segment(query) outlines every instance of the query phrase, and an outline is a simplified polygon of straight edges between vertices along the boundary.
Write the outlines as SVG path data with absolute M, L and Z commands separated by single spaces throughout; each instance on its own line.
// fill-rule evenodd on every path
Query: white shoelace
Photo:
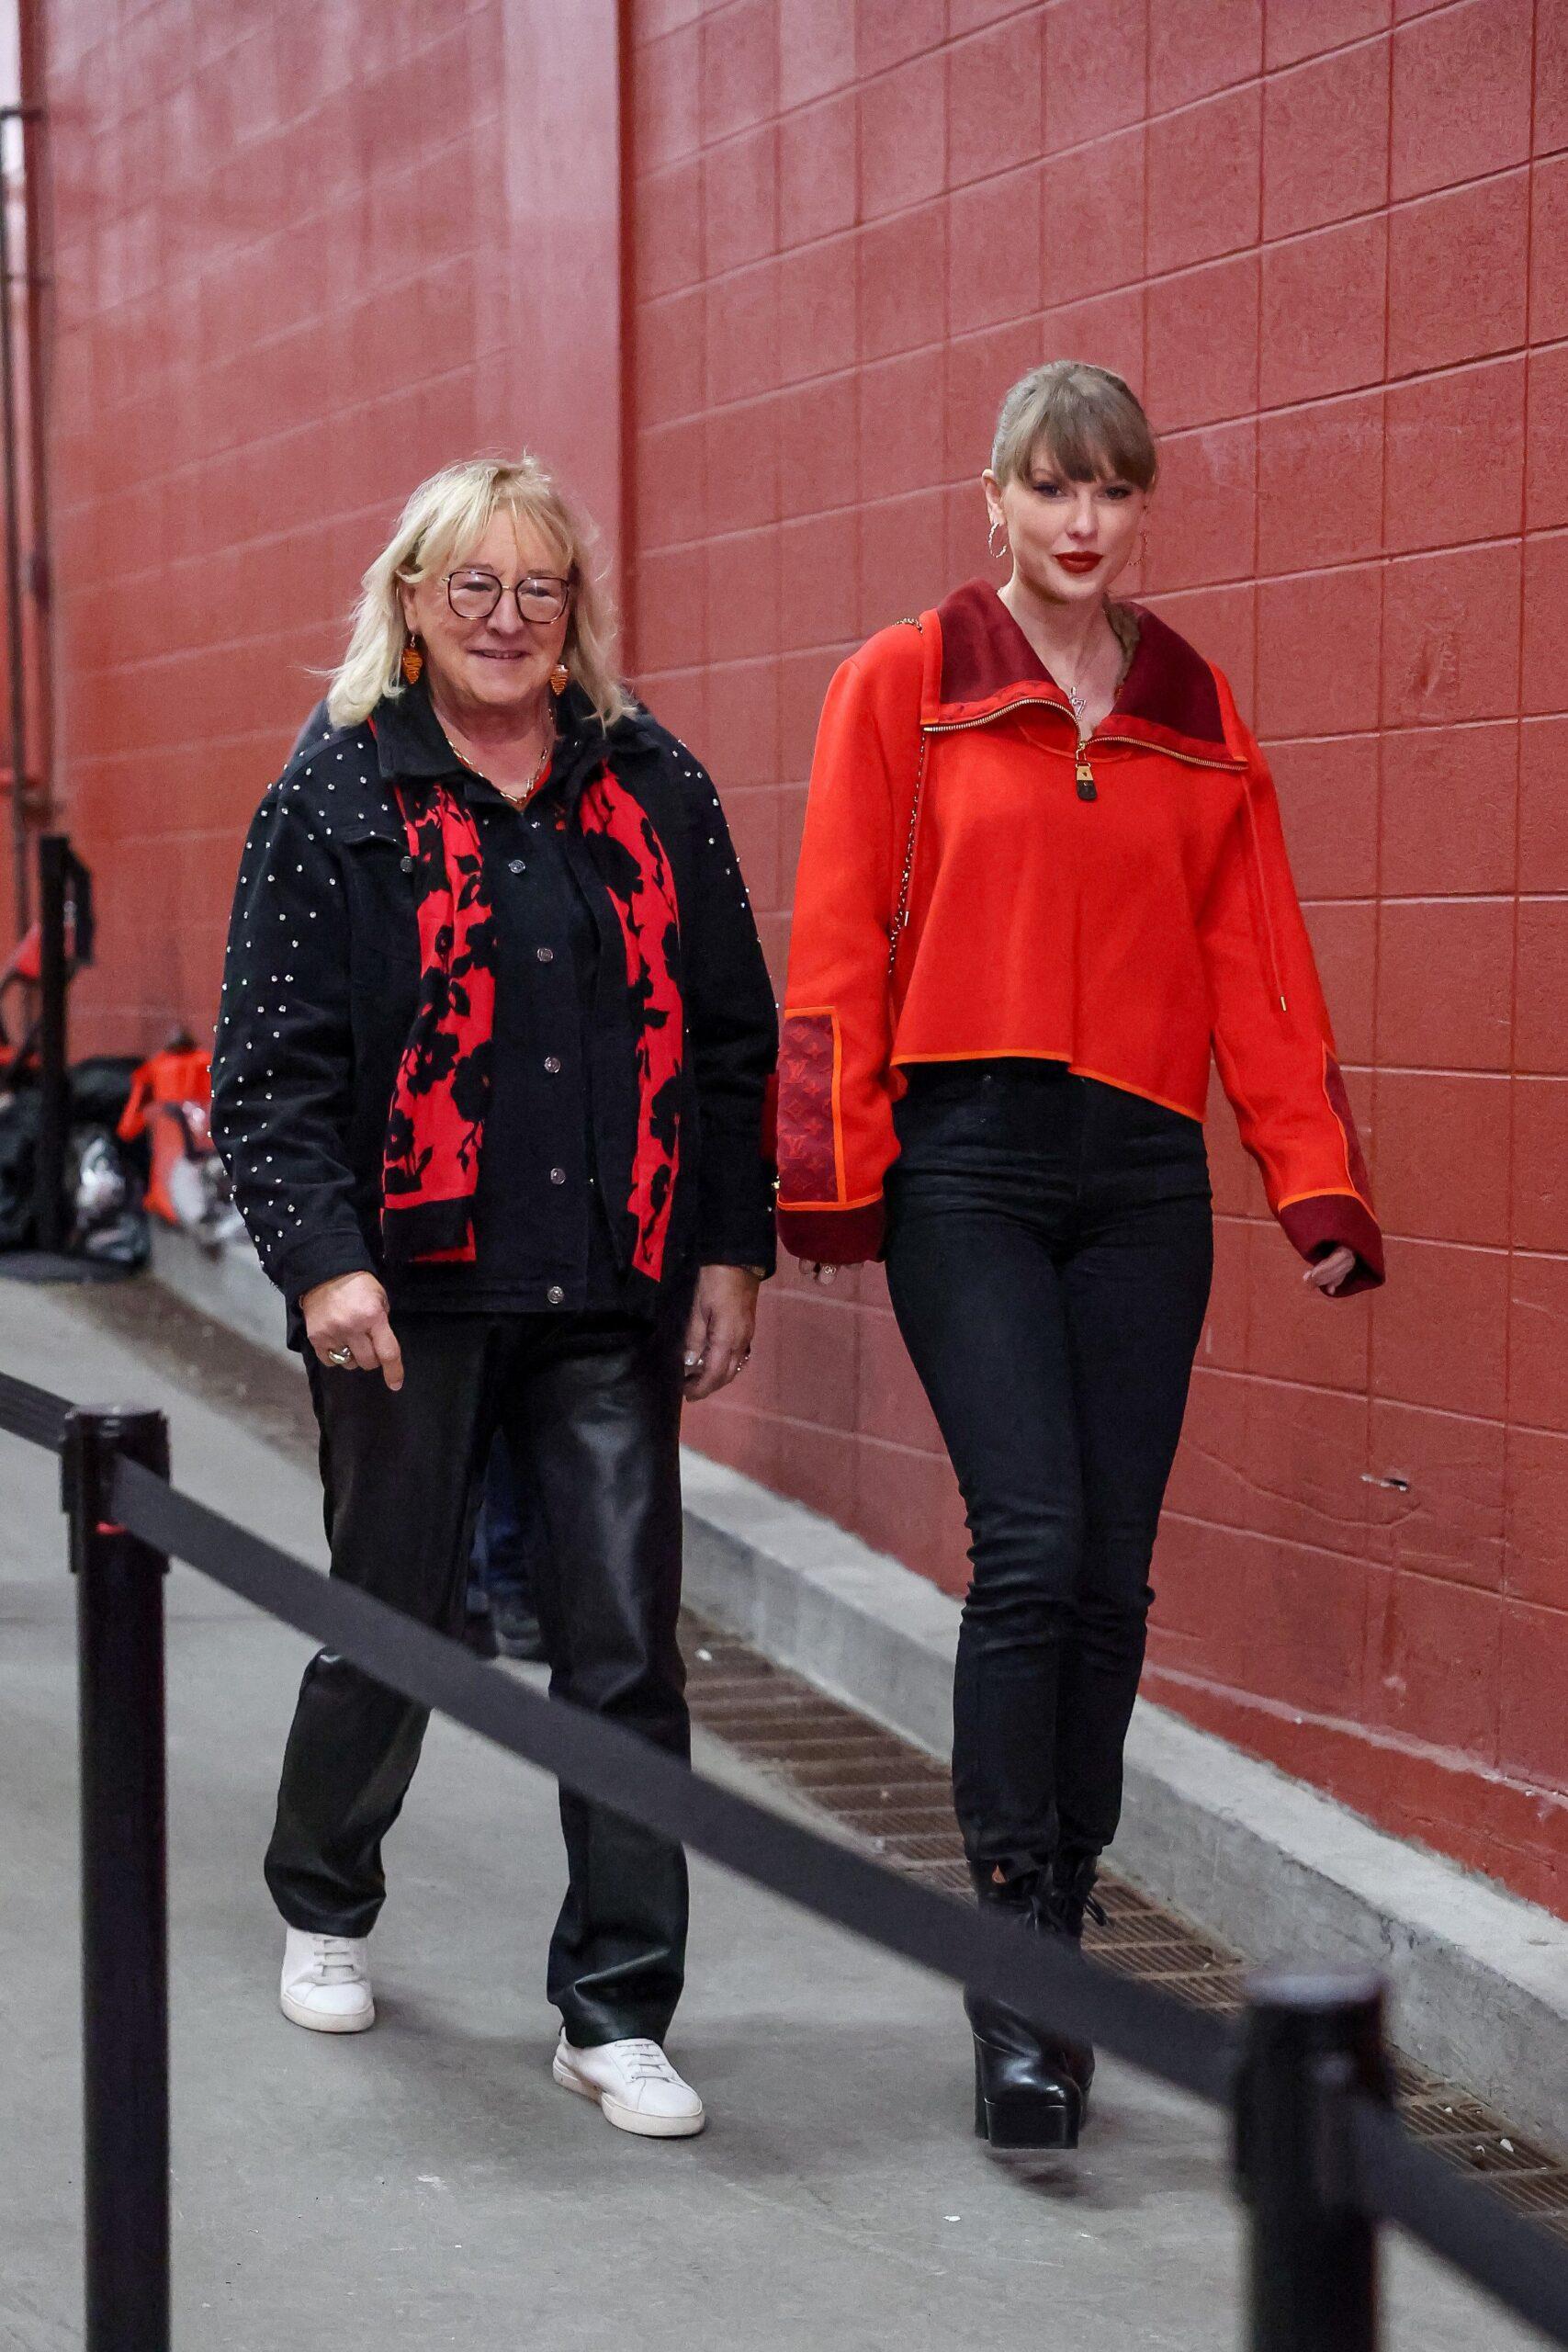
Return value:
M 312 1936 L 313 1962 L 312 1973 L 316 1982 L 324 1984 L 354 1983 L 361 1973 L 350 1939 L 330 1935 Z
M 673 2083 L 680 2079 L 660 2045 L 651 2040 L 637 2039 L 623 2044 L 624 2055 L 620 2062 L 630 2082 L 652 2081 Z

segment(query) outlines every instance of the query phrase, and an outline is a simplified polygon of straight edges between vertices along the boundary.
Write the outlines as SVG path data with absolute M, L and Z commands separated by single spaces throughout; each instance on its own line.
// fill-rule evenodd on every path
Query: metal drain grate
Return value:
M 682 1628 L 690 1670 L 688 1694 L 694 1719 L 822 1810 L 885 1861 L 933 1888 L 965 1895 L 970 1884 L 952 1813 L 946 1774 L 935 1762 L 732 1638 L 687 1616 Z M 1568 2164 L 1515 2132 L 1476 2099 L 1398 2057 L 1393 2066 L 1397 2106 L 1413 2134 L 1461 2168 L 1482 2175 L 1504 2199 L 1568 2239 Z M 1085 1948 L 1106 1964 L 1171 1993 L 1195 2007 L 1221 2015 L 1241 2007 L 1247 1964 L 1109 1871 L 1097 1888 L 1108 1916 L 1104 1928 L 1088 1925 Z

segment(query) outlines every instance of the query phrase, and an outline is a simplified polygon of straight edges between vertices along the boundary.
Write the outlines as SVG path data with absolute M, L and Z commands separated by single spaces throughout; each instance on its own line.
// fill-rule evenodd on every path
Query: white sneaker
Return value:
M 279 1997 L 284 2015 L 296 2024 L 316 2032 L 358 2033 L 373 2026 L 376 2015 L 367 1967 L 367 1940 L 288 1928 Z
M 649 2039 L 627 2039 L 581 2050 L 569 2043 L 563 2029 L 551 2069 L 555 2082 L 579 2096 L 596 2100 L 605 2119 L 619 2130 L 644 2137 L 694 2136 L 704 2129 L 707 2118 L 700 2096 L 678 2075 L 658 2042 Z

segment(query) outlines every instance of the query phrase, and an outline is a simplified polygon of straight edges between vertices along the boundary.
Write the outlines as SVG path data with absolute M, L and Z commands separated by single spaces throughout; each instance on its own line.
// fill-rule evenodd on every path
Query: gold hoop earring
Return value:
M 988 552 L 994 560 L 998 559 L 1004 553 L 1006 545 L 1004 526 L 1000 518 L 993 518 L 987 538 Z M 1004 547 L 999 548 L 996 543 L 998 532 L 1004 532 Z

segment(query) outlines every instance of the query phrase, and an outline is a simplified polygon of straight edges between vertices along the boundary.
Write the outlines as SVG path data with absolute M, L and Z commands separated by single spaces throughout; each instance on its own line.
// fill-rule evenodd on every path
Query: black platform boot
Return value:
M 1097 1873 L 1098 1853 L 1068 1848 L 1060 1849 L 1053 1860 L 1043 1895 L 1043 1908 L 1050 1929 L 1080 1946 L 1086 1916 L 1103 1927 L 1107 1914 L 1092 1892 Z M 1085 2109 L 1095 2069 L 1095 2054 L 1091 2044 L 1065 2041 L 1062 2046 L 1073 2075 L 1082 2092 Z
M 1077 2143 L 1087 2092 L 1074 2064 L 1075 2046 L 1038 2028 L 998 2001 L 966 1990 L 965 2007 L 974 2035 L 976 2134 L 998 2149 L 1073 2149 Z M 1044 1870 L 998 1883 L 988 1871 L 972 1868 L 972 1876 L 980 1903 L 1009 1913 L 1043 1934 L 1055 1931 L 1049 1917 L 1050 1882 Z

